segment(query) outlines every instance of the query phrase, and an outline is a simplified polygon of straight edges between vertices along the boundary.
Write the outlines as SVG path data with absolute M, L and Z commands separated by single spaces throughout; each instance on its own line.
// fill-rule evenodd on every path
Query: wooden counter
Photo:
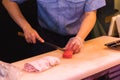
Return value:
M 112 67 L 116 65 L 120 64 L 120 50 L 115 50 L 107 48 L 109 47 L 104 46 L 104 44 L 115 40 L 118 40 L 119 38 L 110 37 L 106 36 L 102 36 L 91 40 L 89 40 L 85 42 L 83 47 L 80 52 L 80 53 L 74 55 L 72 59 L 64 59 L 62 58 L 62 54 L 63 52 L 59 50 L 52 51 L 44 54 L 33 57 L 23 60 L 12 63 L 14 65 L 20 68 L 20 69 L 24 69 L 23 68 L 24 63 L 31 61 L 36 60 L 44 56 L 49 56 L 47 55 L 58 57 L 60 58 L 61 62 L 60 64 L 54 67 L 50 68 L 50 69 L 40 73 L 31 73 L 23 72 L 23 75 L 21 80 L 78 80 L 83 79 L 87 77 L 102 71 Z

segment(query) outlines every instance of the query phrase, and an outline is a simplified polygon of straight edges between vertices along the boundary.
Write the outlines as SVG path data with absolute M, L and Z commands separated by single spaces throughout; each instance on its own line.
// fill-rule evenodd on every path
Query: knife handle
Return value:
M 24 37 L 24 36 L 23 32 L 18 32 L 18 36 Z

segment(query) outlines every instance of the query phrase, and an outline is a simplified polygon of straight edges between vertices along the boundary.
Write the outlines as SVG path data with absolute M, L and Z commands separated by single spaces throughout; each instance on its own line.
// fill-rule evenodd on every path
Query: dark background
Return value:
M 8 14 L 6 10 L 3 6 L 1 2 L 0 4 L 0 60 L 6 61 L 8 62 L 12 62 L 18 60 L 25 59 L 23 58 L 31 57 L 31 44 L 26 43 L 25 39 L 22 37 L 18 36 L 18 31 L 22 31 L 19 27 L 11 18 Z M 37 18 L 36 11 L 36 4 L 35 0 L 30 0 L 26 2 L 25 3 L 20 5 L 20 7 L 23 13 L 26 18 L 31 24 L 32 25 L 34 26 L 37 25 L 37 20 L 36 16 Z
M 25 39 L 23 37 L 19 37 L 17 34 L 18 31 L 22 31 L 19 27 L 10 17 L 5 9 L 1 3 L 0 4 L 0 60 L 8 62 L 12 62 L 23 59 L 29 57 L 31 57 L 31 44 L 26 43 Z M 35 0 L 29 0 L 23 4 L 20 5 L 20 7 L 23 13 L 26 18 L 31 24 L 33 26 L 34 26 L 38 25 L 37 20 L 36 9 L 37 9 Z M 107 4 L 106 6 L 98 10 L 98 15 L 97 15 L 99 20 L 101 24 L 101 25 L 105 26 L 104 28 L 107 34 L 108 31 L 109 25 L 110 22 L 107 22 L 106 24 L 105 19 L 106 17 L 112 15 L 118 11 L 114 9 L 114 0 L 106 0 Z

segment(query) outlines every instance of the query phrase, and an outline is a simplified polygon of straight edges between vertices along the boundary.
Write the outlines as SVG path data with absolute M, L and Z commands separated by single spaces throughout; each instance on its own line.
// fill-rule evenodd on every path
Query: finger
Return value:
M 70 41 L 69 41 L 66 46 L 65 48 L 68 50 L 71 50 L 72 48 L 74 43 Z
M 73 52 L 74 51 L 78 49 L 79 49 L 79 45 L 78 44 L 74 44 L 72 47 Z
M 26 41 L 27 43 L 31 43 L 31 42 L 30 38 L 29 38 L 25 36 Z
M 67 43 L 67 45 L 65 47 L 66 51 L 68 49 L 69 43 Z
M 75 51 L 76 53 L 80 52 L 80 51 L 83 46 L 83 42 L 82 41 L 79 45 L 79 46 Z
M 73 47 L 73 51 L 75 51 L 75 53 L 78 53 L 80 50 L 82 46 L 82 42 L 77 41 Z
M 34 45 L 36 42 L 36 38 L 34 37 L 33 36 L 31 41 Z
M 32 37 L 29 35 L 30 36 L 25 36 L 26 42 L 29 43 L 33 43 Z
M 75 50 L 74 53 L 76 53 L 80 52 L 80 48 L 79 48 Z
M 44 39 L 42 39 L 38 34 L 36 38 L 38 39 L 36 40 L 38 40 L 43 43 L 44 43 Z
M 69 49 L 74 51 L 78 46 L 74 43 L 72 42 L 70 46 L 69 45 Z
M 32 35 L 25 34 L 21 33 L 22 37 L 23 35 L 27 43 L 34 43 L 36 42 L 32 40 Z
M 32 43 L 32 40 L 28 39 L 26 39 L 27 43 Z

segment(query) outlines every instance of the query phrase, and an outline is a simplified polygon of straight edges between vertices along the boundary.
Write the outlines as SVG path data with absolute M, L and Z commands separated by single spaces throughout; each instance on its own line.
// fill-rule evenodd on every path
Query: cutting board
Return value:
M 60 64 L 53 67 L 43 72 L 34 73 L 30 73 L 26 72 L 23 71 L 23 73 L 20 80 L 80 80 L 92 75 L 93 75 L 102 71 L 110 68 L 116 65 L 120 64 L 120 50 L 116 50 L 108 48 L 109 47 L 104 46 L 104 44 L 115 40 L 118 40 L 119 38 L 112 37 L 106 36 L 102 36 L 100 37 L 86 41 L 85 41 L 84 45 L 79 53 L 73 55 L 73 58 L 70 59 L 66 59 L 62 58 L 62 54 L 63 52 L 59 50 L 55 50 L 55 51 L 48 52 L 44 54 L 36 56 L 26 59 L 12 63 L 12 64 L 16 66 L 22 70 L 25 63 L 28 62 L 36 60 L 41 58 L 45 56 L 54 56 L 60 58 L 61 62 Z

